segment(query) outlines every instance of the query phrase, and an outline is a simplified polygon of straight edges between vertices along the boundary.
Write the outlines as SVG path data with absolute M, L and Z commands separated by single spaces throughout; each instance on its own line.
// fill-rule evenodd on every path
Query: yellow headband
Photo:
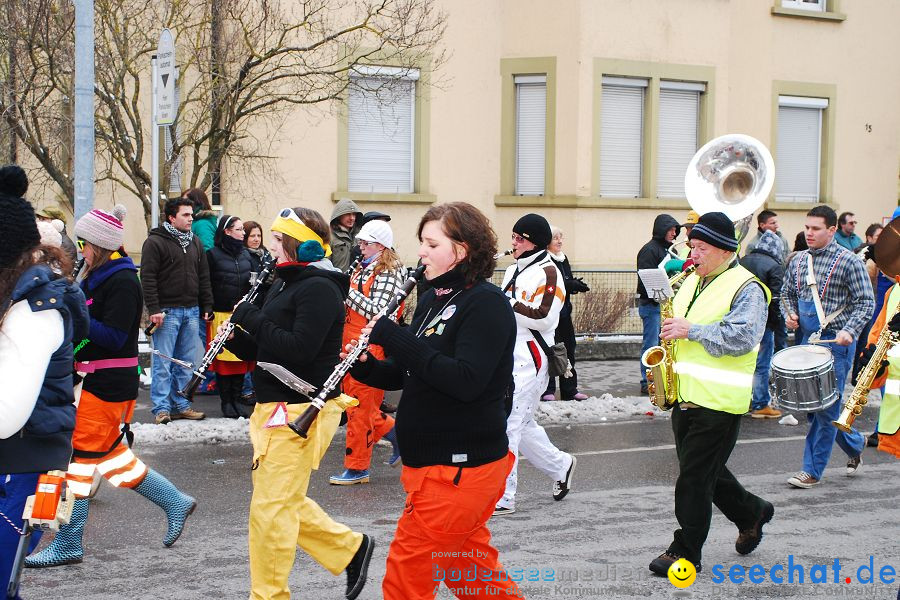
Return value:
M 271 231 L 276 231 L 287 235 L 297 240 L 302 243 L 311 240 L 317 242 L 324 248 L 326 258 L 332 254 L 330 245 L 324 243 L 321 237 L 306 225 L 298 222 L 289 218 L 277 216 L 271 227 Z

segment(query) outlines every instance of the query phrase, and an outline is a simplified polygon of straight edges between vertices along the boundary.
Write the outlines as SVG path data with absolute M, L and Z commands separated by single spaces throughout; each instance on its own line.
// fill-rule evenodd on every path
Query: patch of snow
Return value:
M 177 420 L 165 425 L 157 425 L 153 423 L 132 423 L 131 428 L 135 436 L 135 443 L 142 445 L 154 445 L 176 443 L 209 444 L 245 442 L 249 444 L 249 420 L 245 419 L 208 418 L 200 421 L 182 420 Z
M 657 417 L 668 417 L 667 413 L 660 410 L 651 404 L 647 396 L 615 397 L 606 392 L 599 397 L 594 396 L 582 401 L 563 401 L 541 402 L 535 414 L 537 420 L 543 425 L 565 425 L 573 423 L 596 423 L 638 416 Z

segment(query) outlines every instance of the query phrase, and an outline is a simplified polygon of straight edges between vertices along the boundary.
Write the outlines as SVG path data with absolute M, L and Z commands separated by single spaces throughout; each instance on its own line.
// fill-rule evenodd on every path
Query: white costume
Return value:
M 513 376 L 515 387 L 512 410 L 507 422 L 507 433 L 510 449 L 516 456 L 516 462 L 507 480 L 505 493 L 496 506 L 514 510 L 517 484 L 518 450 L 530 463 L 556 481 L 564 480 L 572 461 L 571 457 L 554 446 L 543 429 L 534 419 L 534 413 L 549 382 L 547 358 L 530 330 L 538 331 L 548 347 L 554 346 L 554 335 L 566 294 L 561 274 L 545 250 L 518 260 L 506 270 L 501 288 L 510 299 L 517 323 Z

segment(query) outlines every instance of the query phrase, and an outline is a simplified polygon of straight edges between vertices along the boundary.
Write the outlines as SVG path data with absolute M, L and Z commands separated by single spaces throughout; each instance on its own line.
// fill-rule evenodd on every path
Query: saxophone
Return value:
M 651 402 L 663 411 L 670 410 L 676 404 L 678 395 L 674 369 L 674 352 L 675 340 L 661 340 L 660 345 L 654 346 L 646 350 L 641 357 L 642 365 L 647 368 L 648 390 Z M 696 267 L 692 266 L 668 280 L 673 289 L 673 294 L 662 302 L 660 306 L 660 313 L 661 321 L 674 317 L 673 302 L 675 286 L 680 285 L 686 277 L 693 273 Z
M 900 304 L 886 320 L 884 327 L 879 336 L 874 354 L 858 376 L 856 384 L 845 402 L 838 419 L 832 422 L 834 426 L 843 431 L 849 433 L 856 417 L 860 415 L 867 402 L 867 397 L 872 385 L 891 346 L 900 339 L 900 335 L 890 330 L 887 323 L 900 311 Z

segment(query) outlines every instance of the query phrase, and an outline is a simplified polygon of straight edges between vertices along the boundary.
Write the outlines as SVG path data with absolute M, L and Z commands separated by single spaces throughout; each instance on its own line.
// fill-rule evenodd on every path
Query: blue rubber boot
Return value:
M 196 500 L 178 490 L 170 481 L 154 470 L 148 468 L 148 472 L 144 479 L 134 490 L 163 509 L 166 514 L 168 522 L 168 529 L 163 542 L 166 547 L 172 546 L 182 533 L 187 517 L 196 509 Z
M 359 470 L 347 469 L 339 475 L 334 475 L 329 478 L 329 483 L 333 485 L 349 485 L 360 484 L 369 482 L 369 470 Z
M 392 428 L 390 431 L 383 435 L 383 439 L 388 440 L 391 444 L 393 449 L 392 454 L 387 464 L 394 467 L 400 464 L 401 459 L 398 442 L 397 441 L 395 428 Z
M 62 525 L 50 545 L 39 552 L 25 558 L 24 565 L 28 568 L 42 568 L 81 563 L 83 558 L 82 536 L 88 514 L 89 500 L 85 498 L 75 500 L 69 524 Z

